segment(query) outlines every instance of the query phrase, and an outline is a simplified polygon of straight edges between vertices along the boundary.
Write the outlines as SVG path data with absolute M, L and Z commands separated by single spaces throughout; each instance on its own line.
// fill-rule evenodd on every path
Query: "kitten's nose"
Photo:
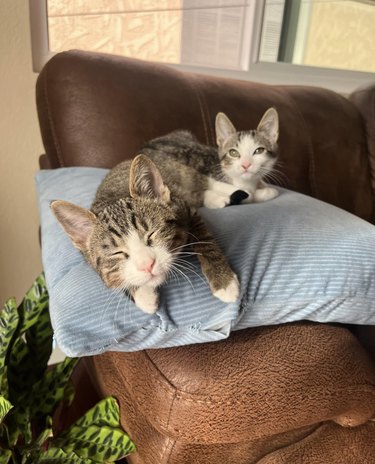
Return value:
M 245 170 L 247 170 L 251 165 L 251 163 L 249 162 L 243 162 L 241 165 L 241 167 Z
M 141 266 L 140 270 L 146 272 L 151 273 L 153 269 L 155 263 L 155 259 L 151 259 L 151 260 L 147 262 L 147 263 L 142 266 Z

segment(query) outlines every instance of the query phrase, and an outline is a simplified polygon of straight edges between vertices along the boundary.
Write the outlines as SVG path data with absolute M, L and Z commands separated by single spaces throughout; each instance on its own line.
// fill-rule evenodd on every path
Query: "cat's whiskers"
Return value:
M 178 256 L 182 255 L 189 256 L 198 255 L 202 255 L 202 253 L 195 252 L 179 251 L 180 252 L 172 253 L 170 254 L 173 256 Z
M 259 170 L 259 172 L 262 176 L 265 181 L 271 181 L 276 184 L 281 186 L 287 182 L 287 176 L 281 171 L 273 168 L 273 169 L 266 168 L 262 166 Z
M 125 328 L 128 324 L 126 320 L 126 316 L 128 312 L 129 316 L 129 323 L 132 324 L 132 314 L 130 302 L 131 300 L 128 294 L 127 297 L 125 300 L 125 307 L 123 313 L 124 313 L 123 320 L 123 324 Z M 124 294 L 125 296 L 125 293 Z
M 195 269 L 196 269 L 194 265 L 183 260 L 175 260 L 175 262 L 177 261 L 176 265 L 181 267 L 180 268 L 182 269 L 190 272 L 197 276 L 206 286 L 207 284 L 206 280 L 201 277 L 196 271 Z
M 118 303 L 117 303 L 113 320 L 113 325 L 112 323 L 113 330 L 113 334 L 115 334 L 115 331 L 117 326 L 117 322 L 116 317 L 117 319 L 117 314 L 120 303 L 122 300 L 124 295 L 122 291 L 122 296 L 120 293 L 120 298 L 118 299 Z M 113 338 L 117 341 L 114 335 Z
M 177 267 L 177 265 L 173 264 L 172 263 L 171 268 L 183 277 L 188 281 L 194 293 L 195 295 L 196 293 L 194 287 L 190 279 L 182 270 Z
M 103 320 L 104 317 L 106 312 L 110 306 L 112 302 L 116 297 L 122 293 L 123 293 L 123 289 L 122 286 L 119 286 L 115 288 L 111 288 L 112 291 L 108 297 L 103 309 L 100 319 L 100 324 L 102 324 Z
M 176 272 L 175 273 L 174 269 L 171 268 L 167 271 L 166 276 L 166 281 L 169 280 L 169 276 L 172 276 L 175 282 L 178 283 L 178 276 Z
M 189 236 L 190 234 L 195 240 L 199 241 L 199 238 L 191 232 L 189 231 L 187 232 Z
M 223 173 L 221 164 L 218 164 L 213 167 L 213 171 L 212 173 L 214 178 L 217 180 L 225 182 L 226 180 L 226 175 Z
M 192 245 L 207 244 L 211 244 L 211 242 L 207 241 L 199 241 L 195 242 L 190 242 L 180 246 L 174 248 L 170 250 L 170 254 L 171 253 L 176 250 L 188 247 Z

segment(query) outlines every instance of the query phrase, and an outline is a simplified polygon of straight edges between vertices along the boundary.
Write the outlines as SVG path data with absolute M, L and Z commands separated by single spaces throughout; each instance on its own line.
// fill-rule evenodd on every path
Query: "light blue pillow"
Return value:
M 213 341 L 228 337 L 232 330 L 304 320 L 361 324 L 375 324 L 375 227 L 368 223 L 340 209 L 309 197 L 280 188 L 280 196 L 268 202 L 256 204 L 235 206 L 217 210 L 201 209 L 200 213 L 217 238 L 241 282 L 241 298 L 237 303 L 226 304 L 213 297 L 194 257 L 189 261 L 197 267 L 188 276 L 190 281 L 172 279 L 162 287 L 160 308 L 155 315 L 148 315 L 139 310 L 131 300 L 106 288 L 99 277 L 73 246 L 51 213 L 49 203 L 55 199 L 64 199 L 85 207 L 90 206 L 98 186 L 108 170 L 82 167 L 40 171 L 36 177 L 41 219 L 43 264 L 50 296 L 50 311 L 56 339 L 62 350 L 69 356 L 92 355 L 106 351 L 131 351 Z

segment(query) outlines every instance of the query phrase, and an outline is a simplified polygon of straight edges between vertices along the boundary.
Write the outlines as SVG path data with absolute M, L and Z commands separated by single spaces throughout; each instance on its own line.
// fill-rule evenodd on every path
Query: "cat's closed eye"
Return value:
M 261 154 L 265 152 L 265 148 L 263 147 L 258 147 L 254 152 L 253 154 Z
M 146 245 L 148 246 L 152 246 L 153 242 L 151 238 L 154 234 L 154 232 L 153 232 L 149 234 L 146 240 Z
M 125 259 L 129 258 L 129 256 L 126 252 L 122 251 L 119 251 L 112 253 L 111 257 L 112 256 L 118 256 L 122 255 Z

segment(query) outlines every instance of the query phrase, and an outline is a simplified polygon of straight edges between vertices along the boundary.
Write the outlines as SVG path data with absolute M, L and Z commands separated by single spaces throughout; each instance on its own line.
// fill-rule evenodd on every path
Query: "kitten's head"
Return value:
M 116 201 L 108 205 L 97 214 L 68 202 L 58 200 L 51 203 L 52 211 L 75 246 L 82 252 L 86 259 L 99 274 L 108 287 L 122 290 L 146 285 L 156 287 L 164 282 L 178 253 L 187 242 L 190 211 L 187 205 L 179 199 L 171 201 L 169 189 L 164 183 L 158 170 L 149 158 L 143 155 L 138 155 L 131 164 L 129 186 L 130 196 Z
M 278 149 L 277 143 L 279 131 L 278 113 L 274 108 L 270 108 L 264 114 L 256 130 L 242 131 L 237 132 L 234 126 L 227 116 L 223 113 L 218 113 L 216 117 L 215 130 L 216 128 L 216 137 L 220 162 L 223 173 L 233 180 L 239 179 L 245 183 L 256 175 L 262 177 L 272 170 L 272 168 L 276 161 Z

